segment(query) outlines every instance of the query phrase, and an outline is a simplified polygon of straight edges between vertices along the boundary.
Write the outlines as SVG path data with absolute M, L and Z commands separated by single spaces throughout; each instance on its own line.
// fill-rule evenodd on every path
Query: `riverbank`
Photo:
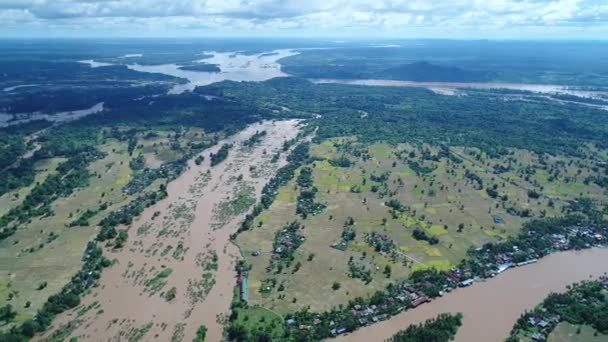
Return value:
M 588 250 L 560 252 L 544 257 L 536 263 L 512 269 L 497 276 L 475 284 L 469 287 L 457 289 L 453 292 L 415 309 L 403 312 L 387 320 L 360 329 L 352 333 L 338 337 L 334 341 L 381 341 L 412 324 L 417 324 L 443 313 L 463 313 L 463 325 L 458 331 L 455 341 L 472 342 L 501 341 L 505 339 L 516 321 L 523 312 L 531 309 L 543 300 L 549 293 L 564 291 L 568 285 L 591 277 L 595 278 L 608 272 L 608 248 L 594 248 Z

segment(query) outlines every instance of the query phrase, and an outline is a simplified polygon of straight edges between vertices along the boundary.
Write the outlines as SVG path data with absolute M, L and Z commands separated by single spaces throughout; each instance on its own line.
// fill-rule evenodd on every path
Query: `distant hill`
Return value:
M 437 82 L 476 82 L 489 81 L 491 77 L 490 73 L 479 71 L 467 70 L 451 66 L 443 66 L 429 63 L 424 61 L 401 65 L 386 69 L 377 73 L 374 78 L 401 80 Z

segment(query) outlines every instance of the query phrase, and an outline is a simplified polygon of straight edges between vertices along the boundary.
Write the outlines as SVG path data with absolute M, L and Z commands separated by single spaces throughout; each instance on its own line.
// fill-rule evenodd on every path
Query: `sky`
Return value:
M 206 37 L 210 36 L 343 37 L 388 38 L 519 39 L 608 39 L 608 0 L 0 0 L 0 37 Z

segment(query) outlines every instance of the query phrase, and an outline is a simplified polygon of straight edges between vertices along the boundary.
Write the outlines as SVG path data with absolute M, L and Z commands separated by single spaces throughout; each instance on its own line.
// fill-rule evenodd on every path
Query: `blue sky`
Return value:
M 0 0 L 0 37 L 193 37 L 216 36 L 272 36 L 406 38 L 444 38 L 569 39 L 573 38 L 604 39 L 608 38 L 608 0 Z

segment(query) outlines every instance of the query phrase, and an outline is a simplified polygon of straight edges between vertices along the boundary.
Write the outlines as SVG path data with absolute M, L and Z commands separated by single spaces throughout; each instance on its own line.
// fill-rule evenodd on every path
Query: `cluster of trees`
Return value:
M 243 142 L 243 146 L 247 147 L 251 147 L 261 142 L 263 138 L 267 135 L 267 131 L 256 131 L 252 136 Z
M 86 167 L 93 161 L 103 158 L 106 155 L 94 149 L 87 149 L 62 163 L 57 168 L 57 174 L 50 175 L 41 183 L 35 186 L 22 202 L 0 218 L 0 240 L 8 237 L 14 234 L 19 225 L 26 222 L 32 218 L 52 214 L 51 204 L 56 198 L 69 196 L 77 188 L 87 186 L 89 179 L 90 173 Z
M 0 341 L 9 341 L 13 342 L 28 341 L 36 333 L 44 331 L 49 327 L 55 316 L 80 304 L 80 296 L 88 289 L 95 284 L 100 275 L 103 268 L 111 265 L 111 261 L 102 255 L 102 249 L 94 242 L 89 242 L 85 251 L 83 259 L 84 263 L 81 269 L 62 290 L 58 293 L 49 297 L 47 301 L 37 313 L 35 317 L 22 323 L 21 325 L 13 326 L 8 332 L 0 333 Z
M 437 237 L 428 235 L 424 230 L 416 228 L 412 233 L 413 238 L 417 240 L 426 241 L 431 245 L 434 245 L 439 243 L 439 239 Z
M 35 121 L 33 122 L 0 128 L 0 196 L 15 189 L 25 186 L 30 185 L 34 180 L 35 175 L 34 164 L 40 155 L 34 155 L 29 158 L 22 158 L 28 149 L 33 148 L 26 143 L 26 137 L 37 131 L 41 130 L 48 127 L 49 123 L 45 121 Z
M 295 147 L 287 158 L 287 165 L 279 169 L 276 174 L 265 186 L 262 192 L 261 203 L 266 210 L 272 203 L 276 197 L 279 188 L 291 180 L 294 176 L 297 169 L 309 160 L 309 153 L 310 143 L 301 143 Z
M 539 317 L 552 323 L 542 332 L 547 335 L 555 328 L 556 324 L 552 319 L 558 317 L 560 322 L 566 322 L 577 325 L 589 325 L 599 332 L 604 334 L 608 334 L 608 300 L 605 295 L 608 284 L 606 278 L 599 279 L 601 280 L 586 281 L 569 286 L 567 291 L 563 293 L 552 293 L 537 307 L 532 311 L 522 315 L 518 320 L 511 332 L 511 336 L 507 341 L 519 341 L 518 337 L 521 333 L 534 331 L 537 329 L 528 322 L 531 317 Z
M 297 179 L 297 183 L 300 187 L 300 192 L 297 199 L 296 213 L 300 215 L 304 220 L 309 214 L 315 215 L 325 209 L 326 205 L 315 201 L 315 199 L 318 189 L 313 185 L 312 170 L 310 167 L 303 167 L 300 171 L 300 173 Z
M 408 326 L 408 328 L 397 333 L 390 338 L 387 342 L 449 342 L 454 338 L 459 328 L 462 324 L 462 319 L 463 317 L 461 313 L 455 315 L 447 313 L 438 315 L 435 319 L 430 319 L 421 324 Z
M 273 246 L 274 255 L 278 256 L 278 260 L 271 259 L 270 265 L 267 269 L 274 269 L 276 265 L 279 269 L 279 273 L 283 266 L 288 267 L 293 263 L 295 250 L 300 247 L 304 241 L 304 237 L 298 232 L 305 227 L 298 222 L 294 221 L 286 226 L 275 234 Z
M 221 146 L 221 148 L 214 154 L 215 153 L 210 153 L 210 164 L 212 167 L 218 165 L 228 157 L 229 150 L 232 148 L 232 144 L 225 144 Z
M 115 227 L 121 224 L 127 225 L 131 224 L 133 219 L 141 214 L 144 209 L 156 203 L 167 196 L 167 194 L 165 185 L 161 185 L 158 191 L 149 192 L 141 195 L 125 206 L 111 213 L 99 222 L 100 230 L 97 236 L 96 240 L 101 242 L 118 237 L 118 232 Z
M 142 195 L 127 205 L 113 212 L 106 218 L 100 222 L 100 228 L 96 240 L 88 243 L 83 258 L 84 263 L 81 269 L 59 293 L 50 297 L 33 319 L 26 321 L 19 326 L 15 326 L 7 332 L 0 334 L 0 341 L 28 341 L 35 333 L 44 331 L 49 327 L 56 315 L 80 305 L 80 296 L 88 289 L 95 284 L 101 275 L 102 269 L 111 265 L 111 261 L 103 256 L 102 249 L 98 246 L 96 241 L 105 241 L 115 238 L 114 246 L 118 248 L 124 244 L 128 236 L 125 231 L 116 232 L 115 227 L 120 224 L 128 224 L 146 208 L 154 204 L 167 195 L 164 184 L 158 191 Z
M 251 229 L 254 220 L 259 215 L 273 203 L 278 193 L 278 189 L 288 183 L 294 176 L 297 169 L 309 161 L 309 153 L 310 143 L 301 143 L 294 148 L 287 158 L 287 165 L 281 167 L 263 188 L 260 203 L 254 206 L 252 212 L 246 215 L 237 233 Z M 291 145 L 291 143 L 283 148 L 287 151 Z

